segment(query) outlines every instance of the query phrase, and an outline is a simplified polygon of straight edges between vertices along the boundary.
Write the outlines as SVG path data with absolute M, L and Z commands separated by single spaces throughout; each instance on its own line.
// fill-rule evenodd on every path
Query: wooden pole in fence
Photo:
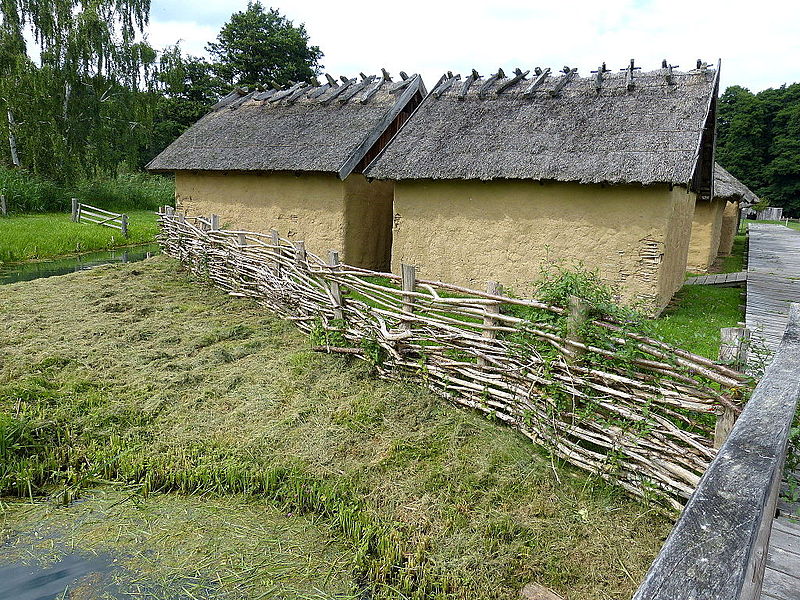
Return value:
M 279 234 L 276 229 L 272 229 L 270 233 L 270 237 L 275 255 L 274 262 L 274 271 L 276 276 L 280 276 L 281 270 L 281 261 L 282 251 L 281 247 Z
M 8 212 L 6 199 L 5 195 L 0 195 L 0 212 L 3 216 L 7 216 Z
M 570 296 L 568 303 L 569 312 L 567 316 L 567 339 L 574 342 L 583 343 L 584 341 L 582 331 L 589 317 L 591 306 L 588 302 L 576 296 Z M 568 363 L 573 364 L 579 361 L 585 351 L 574 346 L 569 348 L 570 354 L 566 357 Z
M 719 361 L 743 372 L 746 366 L 748 355 L 748 350 L 751 332 L 745 327 L 721 328 L 721 341 L 719 353 Z M 714 448 L 720 448 L 731 432 L 734 426 L 736 418 L 735 412 L 729 406 L 722 406 L 717 412 L 717 418 L 714 436 Z
M 483 322 L 485 327 L 494 327 L 497 323 L 494 315 L 500 314 L 500 302 L 494 304 L 486 305 L 484 318 Z M 491 295 L 503 295 L 503 286 L 495 281 L 487 281 L 487 293 Z M 496 339 L 497 332 L 491 329 L 483 329 L 482 338 L 491 339 Z M 487 361 L 479 356 L 476 363 L 480 366 L 487 366 Z
M 238 233 L 237 238 L 238 247 L 241 249 L 247 246 L 247 238 L 245 233 Z
M 344 317 L 343 309 L 344 302 L 339 283 L 328 279 L 327 284 L 329 289 L 335 303 L 334 310 L 334 318 L 341 321 Z M 336 267 L 340 264 L 338 251 L 331 250 L 329 251 L 328 264 L 332 267 Z
M 71 198 L 71 217 L 73 222 L 77 222 L 79 213 L 79 207 L 77 198 Z
M 402 264 L 401 269 L 402 290 L 405 292 L 411 292 L 415 291 L 416 283 L 416 270 L 414 265 Z M 414 299 L 413 295 L 407 294 L 403 294 L 402 299 L 402 312 L 413 313 L 414 309 Z M 412 320 L 407 320 L 403 322 L 403 328 L 407 330 L 412 330 Z
M 121 219 L 121 230 L 122 234 L 124 237 L 128 237 L 128 217 L 126 214 L 122 214 Z
M 306 260 L 307 256 L 306 251 L 303 240 L 294 242 L 295 258 L 295 263 L 299 268 L 304 269 L 307 267 Z
M 217 231 L 220 229 L 219 224 L 219 215 L 215 214 L 211 214 L 210 219 L 210 230 L 213 231 Z

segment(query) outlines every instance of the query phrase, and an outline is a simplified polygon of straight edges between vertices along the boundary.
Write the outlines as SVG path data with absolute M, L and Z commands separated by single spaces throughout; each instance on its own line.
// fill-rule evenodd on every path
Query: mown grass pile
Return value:
M 157 215 L 149 211 L 132 211 L 127 213 L 129 218 L 128 237 L 123 237 L 119 230 L 90 223 L 73 223 L 69 213 L 53 214 L 31 214 L 0 218 L 0 262 L 18 262 L 27 260 L 48 258 L 153 241 L 158 232 Z
M 140 263 L 0 288 L 0 355 L 3 361 L 0 373 L 0 486 L 2 493 L 23 496 L 48 494 L 66 502 L 98 479 L 136 484 L 143 495 L 174 490 L 186 494 L 247 494 L 293 515 L 304 515 L 324 525 L 337 542 L 348 546 L 352 580 L 378 598 L 516 598 L 524 584 L 537 581 L 570 599 L 629 598 L 671 528 L 669 520 L 595 478 L 559 464 L 508 428 L 452 406 L 415 385 L 376 380 L 362 361 L 310 352 L 303 334 L 246 300 L 232 298 L 191 280 L 175 261 L 161 257 Z

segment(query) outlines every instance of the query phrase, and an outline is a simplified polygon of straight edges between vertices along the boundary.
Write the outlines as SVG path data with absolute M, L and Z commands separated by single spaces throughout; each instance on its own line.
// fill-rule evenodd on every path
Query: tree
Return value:
M 45 3 L 10 0 L 0 4 L 0 101 L 4 119 L 0 119 L 0 127 L 9 141 L 6 162 L 15 163 L 51 178 L 63 181 L 103 172 L 113 172 L 120 162 L 138 163 L 140 146 L 149 134 L 153 103 L 152 88 L 156 53 L 149 45 L 136 39 L 143 32 L 148 20 L 149 0 L 51 0 Z M 39 51 L 39 62 L 31 61 L 24 35 L 25 28 L 31 30 Z
M 309 37 L 303 24 L 296 26 L 272 7 L 267 12 L 259 1 L 248 3 L 247 9 L 233 14 L 230 19 L 222 28 L 215 42 L 208 43 L 206 48 L 215 61 L 215 73 L 229 85 L 248 86 L 267 84 L 285 85 L 291 81 L 313 81 L 322 68 L 319 62 L 323 55 L 318 46 L 309 45 Z

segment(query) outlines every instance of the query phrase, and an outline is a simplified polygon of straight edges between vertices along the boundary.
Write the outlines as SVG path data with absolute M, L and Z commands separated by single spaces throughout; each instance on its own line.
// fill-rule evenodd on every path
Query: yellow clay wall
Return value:
M 739 206 L 737 202 L 726 202 L 723 214 L 718 254 L 720 256 L 729 256 L 732 250 L 734 240 L 739 222 Z
M 598 269 L 602 279 L 619 288 L 623 301 L 640 305 L 651 313 L 659 313 L 683 282 L 694 196 L 682 188 L 627 186 L 606 187 L 574 184 L 515 181 L 403 181 L 395 184 L 392 272 L 399 273 L 401 262 L 419 266 L 419 277 L 441 280 L 480 289 L 484 288 L 487 280 L 497 280 L 518 294 L 529 294 L 542 266 L 559 261 L 583 261 L 587 267 Z
M 706 272 L 716 258 L 719 248 L 725 202 L 726 201 L 716 198 L 710 201 L 698 201 L 695 206 L 687 265 L 687 270 L 695 272 Z
M 328 250 L 338 250 L 342 261 L 352 265 L 370 268 L 388 268 L 391 239 L 391 210 L 392 184 L 385 182 L 368 183 L 362 175 L 352 175 L 343 182 L 333 174 L 307 173 L 296 175 L 291 173 L 175 172 L 177 206 L 191 215 L 219 214 L 221 227 L 268 233 L 275 228 L 283 238 L 305 241 L 307 250 L 326 258 Z

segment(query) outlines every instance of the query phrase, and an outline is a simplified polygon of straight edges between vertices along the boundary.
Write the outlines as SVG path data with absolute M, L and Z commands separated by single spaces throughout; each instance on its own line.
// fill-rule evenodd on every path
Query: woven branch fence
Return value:
M 280 239 L 276 230 L 269 234 L 219 229 L 218 219 L 176 215 L 169 207 L 160 216 L 160 242 L 165 253 L 183 262 L 196 275 L 205 277 L 232 295 L 252 298 L 311 334 L 317 349 L 351 354 L 372 362 L 380 375 L 388 379 L 414 378 L 451 401 L 493 415 L 564 460 L 616 484 L 637 496 L 656 500 L 678 509 L 691 494 L 715 453 L 713 435 L 717 415 L 738 413 L 751 384 L 741 373 L 630 330 L 624 323 L 587 318 L 586 307 L 565 308 L 502 295 L 498 285 L 485 292 L 417 278 L 414 268 L 404 264 L 402 275 L 375 272 L 338 263 L 338 253 L 331 251 L 327 261 L 305 250 L 303 243 Z

